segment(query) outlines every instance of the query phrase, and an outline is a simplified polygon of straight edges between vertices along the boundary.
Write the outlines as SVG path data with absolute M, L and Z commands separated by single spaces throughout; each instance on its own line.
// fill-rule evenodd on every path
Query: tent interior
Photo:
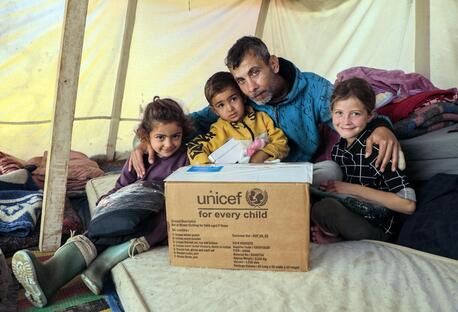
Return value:
M 24 161 L 47 153 L 47 177 L 41 224 L 40 248 L 53 251 L 59 246 L 66 188 L 61 178 L 66 178 L 69 150 L 81 152 L 91 158 L 125 159 L 134 146 L 134 131 L 140 120 L 142 110 L 156 95 L 176 99 L 189 113 L 207 106 L 203 90 L 206 79 L 218 71 L 227 70 L 224 61 L 227 51 L 238 38 L 247 35 L 256 35 L 264 41 L 272 54 L 288 59 L 303 71 L 314 72 L 334 83 L 339 72 L 355 66 L 420 73 L 441 90 L 458 87 L 458 2 L 454 0 L 297 0 L 235 0 L 219 1 L 197 0 L 135 0 L 123 1 L 101 0 L 78 1 L 72 0 L 19 0 L 0 2 L 0 151 Z M 456 279 L 458 268 L 457 262 L 433 258 L 443 266 L 437 277 L 440 285 L 443 276 L 455 279 L 455 284 L 441 285 L 429 292 L 422 286 L 417 286 L 427 298 L 435 297 L 442 286 L 447 290 L 440 300 L 419 303 L 406 297 L 403 308 L 451 310 L 458 305 Z M 154 300 L 127 293 L 121 301 L 133 311 L 148 310 L 153 306 L 158 310 L 181 310 L 179 306 L 154 306 Z M 312 267 L 318 263 L 317 257 L 333 257 L 330 250 L 312 246 Z M 172 295 L 160 293 L 158 301 L 172 303 Z M 311 305 L 311 310 L 333 307 L 323 299 L 323 305 Z M 352 307 L 363 308 L 361 298 L 352 298 Z M 198 311 L 206 300 L 187 306 Z M 126 269 L 116 268 L 123 275 L 135 274 Z M 383 245 L 383 253 L 396 252 Z M 175 269 L 172 276 L 176 277 L 184 271 Z M 384 307 L 393 308 L 393 301 L 389 301 Z M 64 35 L 66 28 L 70 34 L 66 42 Z M 222 310 L 231 302 L 226 302 L 218 308 Z M 67 8 L 74 8 L 75 12 L 66 12 Z M 135 259 L 129 259 L 131 265 L 135 265 Z M 289 306 L 290 310 L 303 310 Z M 183 298 L 181 309 L 186 306 Z

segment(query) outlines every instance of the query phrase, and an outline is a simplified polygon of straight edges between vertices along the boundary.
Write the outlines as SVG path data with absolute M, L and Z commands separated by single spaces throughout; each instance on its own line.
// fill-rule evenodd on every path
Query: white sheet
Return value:
M 283 272 L 267 272 L 169 267 L 167 247 L 158 248 L 124 261 L 112 270 L 117 290 L 126 311 L 315 311 L 456 311 L 458 304 L 458 261 L 436 256 L 389 244 L 369 241 L 346 242 L 329 245 L 311 245 L 311 271 L 305 273 Z

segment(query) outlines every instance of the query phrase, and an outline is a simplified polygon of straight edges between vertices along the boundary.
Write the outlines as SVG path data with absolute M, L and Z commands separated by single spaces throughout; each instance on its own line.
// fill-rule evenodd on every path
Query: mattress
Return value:
M 90 215 L 93 216 L 95 211 L 97 201 L 100 197 L 108 192 L 115 187 L 116 181 L 121 174 L 118 173 L 114 174 L 108 174 L 92 179 L 88 181 L 85 187 L 86 192 L 89 206 Z
M 458 131 L 452 131 L 458 129 L 458 125 L 454 125 L 425 134 L 420 136 L 405 140 L 400 141 L 406 160 L 406 168 L 408 176 L 412 180 L 427 180 L 437 173 L 441 173 L 458 174 Z
M 121 262 L 111 271 L 118 294 L 126 311 L 300 311 L 339 311 L 343 310 L 366 311 L 455 311 L 458 306 L 458 261 L 391 244 L 371 241 L 355 241 L 324 245 L 311 244 L 310 257 L 311 270 L 307 272 L 271 272 L 175 267 L 169 266 L 168 247 L 159 247 Z M 92 179 L 86 186 L 89 201 L 92 211 L 98 197 L 111 189 L 119 176 L 115 174 Z
M 311 270 L 307 272 L 271 272 L 175 267 L 169 266 L 168 247 L 160 247 L 121 262 L 112 271 L 113 279 L 122 304 L 126 311 L 281 311 L 455 311 L 458 306 L 458 261 L 433 255 L 386 243 L 370 241 L 354 241 L 325 245 L 311 244 Z

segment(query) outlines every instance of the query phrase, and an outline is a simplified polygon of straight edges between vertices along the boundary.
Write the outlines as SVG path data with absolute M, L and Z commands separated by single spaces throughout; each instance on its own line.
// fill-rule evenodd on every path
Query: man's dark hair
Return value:
M 250 36 L 244 36 L 236 41 L 236 43 L 230 48 L 226 57 L 225 62 L 226 66 L 230 69 L 235 69 L 240 66 L 243 58 L 248 52 L 251 52 L 268 64 L 270 58 L 270 54 L 267 47 L 264 42 L 260 39 L 256 37 Z
M 331 109 L 333 109 L 334 103 L 341 100 L 345 100 L 351 97 L 355 97 L 361 101 L 369 114 L 374 110 L 375 106 L 375 93 L 373 89 L 369 83 L 365 80 L 357 77 L 353 77 L 346 80 L 340 82 L 335 86 L 334 91 L 331 98 Z
M 207 81 L 205 85 L 204 90 L 205 96 L 209 104 L 211 104 L 211 101 L 214 96 L 224 91 L 227 87 L 232 87 L 239 92 L 240 96 L 244 96 L 234 78 L 230 72 L 217 72 L 210 77 Z

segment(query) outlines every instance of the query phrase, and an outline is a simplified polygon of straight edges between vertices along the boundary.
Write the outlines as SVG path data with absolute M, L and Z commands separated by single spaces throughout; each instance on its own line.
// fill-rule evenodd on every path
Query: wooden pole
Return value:
M 83 43 L 88 4 L 88 0 L 66 0 L 58 73 L 56 97 L 52 122 L 52 134 L 50 146 L 47 156 L 47 163 L 43 205 L 41 219 L 39 246 L 40 251 L 50 251 L 55 250 L 60 246 L 61 238 L 66 191 L 66 185 L 73 124 Z
M 261 39 L 264 31 L 265 22 L 269 6 L 270 2 L 270 0 L 262 0 L 262 1 L 258 18 L 255 32 L 255 36 Z
M 430 11 L 430 0 L 416 0 L 415 3 L 415 72 L 420 73 L 426 77 L 426 78 L 430 79 Z
M 116 144 L 119 126 L 121 112 L 127 71 L 129 58 L 130 49 L 134 27 L 137 4 L 137 0 L 129 0 L 126 15 L 123 38 L 120 60 L 119 60 L 117 76 L 114 95 L 109 133 L 107 145 L 106 156 L 108 160 L 112 160 L 115 158 Z

